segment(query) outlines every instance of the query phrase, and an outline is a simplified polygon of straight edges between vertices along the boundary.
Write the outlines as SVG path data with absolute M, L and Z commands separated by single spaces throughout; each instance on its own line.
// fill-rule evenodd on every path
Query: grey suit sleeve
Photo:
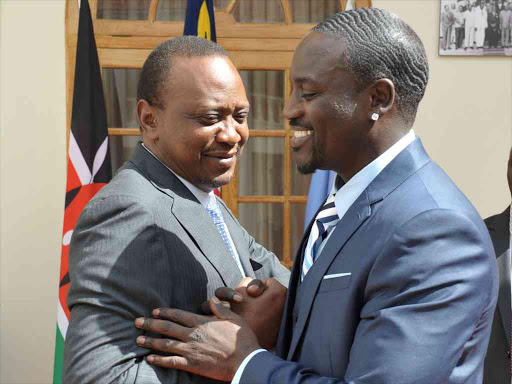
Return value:
M 67 384 L 137 383 L 142 384 L 199 382 L 197 378 L 184 372 L 165 370 L 148 365 L 143 358 L 150 352 L 137 346 L 135 340 L 142 332 L 134 327 L 135 317 L 149 316 L 152 310 L 169 302 L 169 284 L 165 284 L 170 266 L 161 239 L 161 229 L 155 225 L 151 212 L 135 198 L 119 195 L 95 200 L 85 208 L 75 228 L 70 246 L 69 267 L 71 281 L 67 302 L 71 312 L 69 327 L 66 335 L 63 374 L 63 382 Z
M 261 279 L 271 277 L 273 277 L 286 287 L 288 287 L 290 275 L 290 271 L 285 267 L 281 263 L 275 254 L 269 251 L 255 240 L 246 230 L 242 228 L 244 236 L 244 240 L 247 242 L 251 261 L 262 265 L 261 269 L 255 270 L 256 277 Z

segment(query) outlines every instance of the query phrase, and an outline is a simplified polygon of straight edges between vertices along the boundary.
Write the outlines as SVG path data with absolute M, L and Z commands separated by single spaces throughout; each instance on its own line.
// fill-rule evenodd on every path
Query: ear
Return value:
M 154 141 L 158 138 L 158 131 L 156 121 L 156 114 L 155 107 L 151 106 L 146 100 L 142 99 L 138 101 L 136 111 L 137 119 L 142 132 L 143 136 L 148 138 L 149 140 Z
M 371 87 L 371 113 L 376 113 L 380 116 L 382 116 L 391 110 L 394 104 L 395 98 L 395 90 L 394 85 L 392 81 L 388 79 L 378 79 Z

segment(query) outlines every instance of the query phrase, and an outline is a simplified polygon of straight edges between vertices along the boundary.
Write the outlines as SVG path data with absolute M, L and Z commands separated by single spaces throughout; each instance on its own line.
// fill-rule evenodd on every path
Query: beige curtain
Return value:
M 103 85 L 107 114 L 108 128 L 139 128 L 135 116 L 136 106 L 136 89 L 140 71 L 136 69 L 103 69 L 102 75 Z M 139 20 L 147 19 L 148 15 L 150 0 L 99 0 L 98 5 L 98 17 L 106 19 L 116 19 Z M 140 137 L 118 136 L 109 136 L 109 145 L 111 154 L 112 168 L 113 172 L 117 171 L 129 157 Z
M 244 154 L 239 166 L 239 195 L 284 195 L 284 137 L 252 137 L 246 146 Z M 244 82 L 251 107 L 248 123 L 250 130 L 283 130 L 282 109 L 284 105 L 285 80 L 283 71 L 241 71 L 241 75 Z M 282 238 L 283 209 L 282 204 L 257 203 L 259 204 L 239 204 L 239 217 L 241 222 L 259 242 L 278 253 L 282 251 Z
M 98 18 L 109 19 L 132 20 L 145 20 L 148 18 L 149 6 L 152 0 L 98 0 L 98 12 L 97 14 Z
M 156 20 L 161 21 L 170 21 L 181 22 L 185 19 L 186 9 L 187 0 L 159 0 L 157 9 Z
M 339 0 L 292 0 L 290 3 L 292 11 L 292 15 L 294 23 L 310 23 L 314 24 L 323 20 L 333 14 L 340 11 Z

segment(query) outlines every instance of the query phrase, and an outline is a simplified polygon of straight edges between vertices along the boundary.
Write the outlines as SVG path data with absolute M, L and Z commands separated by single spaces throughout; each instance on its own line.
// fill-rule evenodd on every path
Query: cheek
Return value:
M 346 94 L 344 94 L 339 97 L 332 102 L 332 107 L 336 112 L 340 118 L 351 118 L 354 114 L 354 113 L 357 108 L 357 101 L 354 101 L 354 98 Z
M 240 140 L 239 145 L 241 147 L 245 145 L 245 144 L 249 138 L 249 131 L 247 123 L 246 122 L 243 126 L 242 125 L 238 131 L 238 132 L 240 136 Z

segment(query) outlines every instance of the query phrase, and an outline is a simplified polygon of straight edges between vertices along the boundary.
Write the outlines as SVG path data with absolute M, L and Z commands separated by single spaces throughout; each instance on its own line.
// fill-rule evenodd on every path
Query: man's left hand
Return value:
M 216 317 L 203 316 L 176 309 L 155 309 L 152 314 L 156 319 L 144 318 L 136 319 L 135 324 L 139 328 L 167 336 L 167 340 L 142 336 L 137 337 L 137 344 L 143 347 L 172 354 L 179 356 L 172 356 L 149 355 L 147 359 L 148 363 L 160 367 L 177 369 L 223 381 L 231 381 L 238 368 L 246 357 L 254 351 L 260 348 L 257 338 L 247 323 L 245 319 L 223 306 L 215 296 L 210 301 L 210 307 L 212 312 Z

